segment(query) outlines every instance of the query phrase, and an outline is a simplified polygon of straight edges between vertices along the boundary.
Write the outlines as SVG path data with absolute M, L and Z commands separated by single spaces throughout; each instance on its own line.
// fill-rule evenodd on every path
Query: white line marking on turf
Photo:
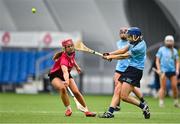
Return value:
M 60 123 L 52 122 L 45 122 L 41 123 L 33 122 L 23 122 L 15 123 L 17 122 L 13 123 L 4 123 L 7 124 L 60 124 Z M 176 123 L 167 123 L 161 122 L 153 123 L 155 122 L 149 123 L 148 122 L 142 123 L 132 123 L 134 122 L 130 123 L 125 123 L 127 122 L 124 123 L 123 121 L 123 124 L 180 124 L 178 122 Z M 80 123 L 73 122 L 71 123 L 61 123 L 62 124 L 104 124 L 108 122 L 102 123 L 103 122 L 96 123 L 92 123 L 94 122 L 88 123 L 84 122 Z M 114 123 L 109 122 L 108 124 L 116 124 L 120 122 Z
M 64 111 L 58 111 L 60 112 L 54 111 L 18 111 L 12 110 L 8 111 L 4 110 L 5 111 L 1 110 L 0 109 L 0 113 L 18 113 L 16 114 L 21 113 L 21 114 L 24 113 L 41 114 L 64 114 Z M 151 112 L 151 114 L 155 114 L 153 115 L 157 114 L 161 115 L 162 114 L 168 115 L 166 114 L 171 115 L 180 115 L 180 113 L 166 112 Z M 135 114 L 140 113 L 142 112 L 115 112 L 115 114 Z M 72 113 L 81 114 L 84 112 L 80 112 L 76 111 Z M 105 113 L 103 112 L 96 112 L 99 113 Z

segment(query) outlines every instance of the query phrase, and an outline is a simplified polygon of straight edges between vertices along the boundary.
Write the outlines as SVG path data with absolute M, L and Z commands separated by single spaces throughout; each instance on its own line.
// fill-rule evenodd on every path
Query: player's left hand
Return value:
M 69 86 L 69 82 L 67 81 L 66 80 L 64 84 L 66 88 L 67 87 Z
M 111 54 L 108 53 L 103 53 L 103 56 L 107 56 Z
M 78 74 L 82 73 L 82 71 L 80 67 L 77 67 L 76 69 L 78 73 Z

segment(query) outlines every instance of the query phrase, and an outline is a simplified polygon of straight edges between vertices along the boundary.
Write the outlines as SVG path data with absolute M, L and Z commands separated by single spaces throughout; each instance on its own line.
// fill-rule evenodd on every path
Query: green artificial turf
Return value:
M 120 112 L 115 112 L 115 118 L 107 119 L 100 118 L 96 117 L 85 117 L 84 113 L 77 110 L 74 102 L 71 97 L 71 104 L 73 111 L 72 117 L 65 117 L 64 114 L 65 109 L 57 94 L 55 95 L 46 94 L 30 95 L 22 94 L 4 93 L 0 93 L 0 123 L 139 123 L 137 124 L 144 123 L 180 123 L 180 109 L 174 107 L 172 98 L 166 98 L 165 101 L 166 108 L 158 108 L 158 100 L 151 97 L 147 97 L 145 98 L 148 102 L 151 112 L 151 119 L 144 119 L 142 112 L 138 107 L 122 102 L 121 105 L 122 108 Z M 89 109 L 100 114 L 107 110 L 111 100 L 111 96 L 84 96 Z

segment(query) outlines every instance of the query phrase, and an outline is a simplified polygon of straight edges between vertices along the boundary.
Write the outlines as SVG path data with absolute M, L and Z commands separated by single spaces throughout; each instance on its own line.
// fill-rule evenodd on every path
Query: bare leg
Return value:
M 173 93 L 173 98 L 176 99 L 178 98 L 178 94 L 177 81 L 177 77 L 176 76 L 172 76 L 170 79 L 171 83 L 171 85 Z
M 133 91 L 134 93 L 142 103 L 147 104 L 144 99 L 143 95 L 140 90 L 140 88 L 136 87 L 135 86 Z
M 136 87 L 135 86 L 133 91 L 135 94 L 139 99 L 143 98 L 143 94 L 141 93 L 140 88 Z
M 130 93 L 134 90 L 134 86 L 131 85 L 125 82 L 124 81 L 121 85 L 121 86 L 120 90 L 121 88 L 120 94 L 121 92 L 121 99 L 126 102 L 130 103 L 139 107 L 142 109 L 145 119 L 149 119 L 150 117 L 149 107 L 147 105 L 143 104 L 138 100 L 133 97 L 129 96 Z M 111 107 L 109 107 L 109 110 L 103 114 L 98 117 L 103 118 L 112 118 L 114 117 L 113 113 L 115 109 L 114 106 L 116 105 L 115 101 L 114 104 L 112 99 Z
M 175 76 L 173 76 L 170 78 L 172 90 L 173 91 L 174 105 L 176 107 L 180 107 L 178 100 L 178 94 L 177 81 L 177 77 Z
M 83 107 L 86 107 L 86 104 L 84 99 L 77 86 L 73 78 L 72 79 L 71 77 L 69 86 L 72 91 L 74 94 L 76 98 Z
M 122 83 L 118 83 L 115 88 L 113 97 L 112 98 L 110 106 L 114 108 L 116 107 L 120 100 L 121 84 Z
M 131 85 L 125 82 L 123 82 L 122 86 L 121 95 L 121 99 L 126 102 L 133 104 L 137 106 L 139 106 L 140 102 L 141 101 L 139 101 L 133 97 L 129 96 L 130 93 L 132 93 L 130 92 L 134 90 L 134 87 Z
M 82 94 L 80 92 L 74 80 L 74 78 L 73 80 L 71 77 L 69 86 L 72 91 L 74 94 L 76 98 L 83 107 L 87 108 L 87 109 L 88 110 L 83 113 L 87 116 L 85 117 L 95 117 L 96 115 L 96 113 L 92 112 L 90 112 L 87 107 L 84 99 Z
M 164 106 L 164 100 L 166 88 L 166 79 L 167 79 L 164 73 L 160 78 L 160 83 L 159 96 L 159 106 L 162 107 Z
M 110 106 L 114 107 L 119 106 L 120 102 L 120 96 L 121 82 L 120 84 L 119 77 L 122 75 L 119 73 L 115 72 L 113 80 L 114 80 L 115 85 L 114 92 L 111 102 Z
M 147 105 L 143 104 L 138 100 L 133 97 L 129 96 L 130 93 L 134 90 L 134 86 L 131 85 L 125 82 L 123 82 L 122 86 L 121 95 L 121 99 L 124 101 L 137 106 L 142 109 L 144 116 L 145 119 L 149 119 L 150 117 L 149 107 Z
M 58 78 L 54 78 L 52 81 L 52 84 L 54 88 L 58 91 L 61 98 L 63 102 L 63 103 L 66 107 L 70 105 L 69 97 L 65 86 L 63 83 L 63 81 Z

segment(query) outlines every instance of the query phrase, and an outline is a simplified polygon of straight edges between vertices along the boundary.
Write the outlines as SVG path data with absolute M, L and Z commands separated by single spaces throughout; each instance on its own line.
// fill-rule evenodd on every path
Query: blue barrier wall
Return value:
M 35 65 L 37 60 L 42 57 L 53 51 L 41 50 L 43 51 L 31 50 L 27 51 L 17 50 L 2 50 L 4 51 L 0 51 L 0 84 L 17 84 L 22 83 L 27 81 L 28 76 L 35 76 Z M 51 56 L 49 59 L 47 59 L 40 64 L 40 71 L 51 67 L 53 63 Z

